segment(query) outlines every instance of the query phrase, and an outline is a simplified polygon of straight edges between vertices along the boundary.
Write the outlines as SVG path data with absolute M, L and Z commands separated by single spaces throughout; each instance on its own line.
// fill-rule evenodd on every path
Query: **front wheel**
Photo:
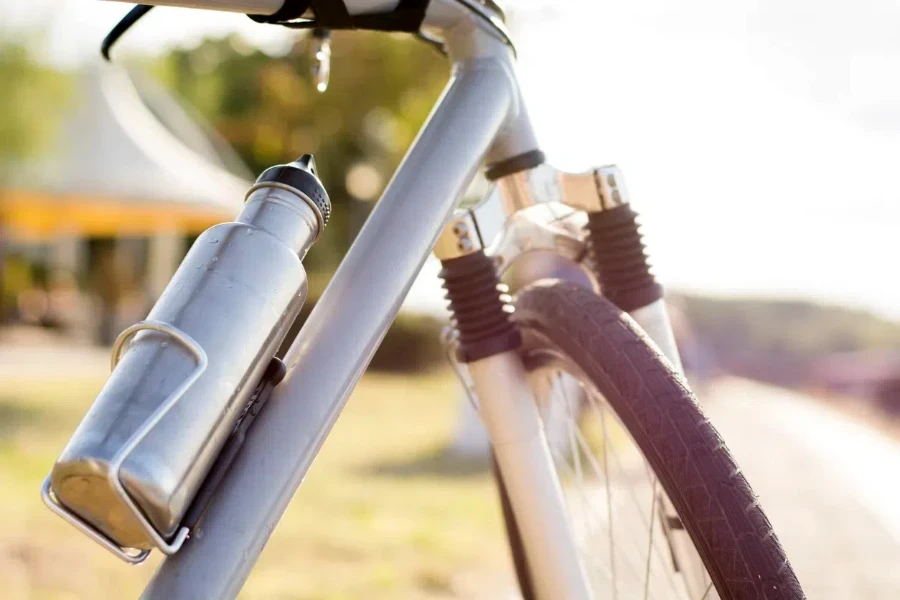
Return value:
M 514 317 L 523 335 L 522 353 L 563 490 L 585 570 L 590 574 L 593 591 L 604 598 L 797 599 L 805 597 L 769 522 L 740 469 L 682 379 L 625 313 L 584 287 L 561 281 L 547 281 L 531 285 L 516 296 Z M 531 578 L 504 487 L 499 479 L 506 521 L 519 580 L 526 600 L 531 596 Z

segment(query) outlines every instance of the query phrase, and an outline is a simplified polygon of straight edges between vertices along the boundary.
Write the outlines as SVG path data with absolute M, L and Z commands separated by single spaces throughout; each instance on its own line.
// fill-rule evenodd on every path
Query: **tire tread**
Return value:
M 607 300 L 582 286 L 562 281 L 536 283 L 516 295 L 514 319 L 519 325 L 528 344 L 529 332 L 535 332 L 543 342 L 549 341 L 573 361 L 592 381 L 618 415 L 646 457 L 681 518 L 723 599 L 746 600 L 797 600 L 805 597 L 782 547 L 747 480 L 714 426 L 709 421 L 685 382 L 632 319 Z

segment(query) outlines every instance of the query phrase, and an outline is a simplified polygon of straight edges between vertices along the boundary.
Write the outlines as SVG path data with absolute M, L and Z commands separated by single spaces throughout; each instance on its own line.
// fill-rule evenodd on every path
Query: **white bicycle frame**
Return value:
M 439 31 L 453 63 L 452 76 L 436 106 L 285 357 L 288 373 L 250 432 L 200 527 L 177 553 L 166 558 L 141 597 L 156 600 L 236 597 L 401 305 L 419 271 L 443 231 L 449 236 L 447 225 L 479 167 L 537 150 L 537 143 L 515 79 L 513 50 L 495 15 L 474 0 L 431 0 L 422 28 Z M 566 513 L 565 504 L 521 358 L 513 350 L 470 363 L 468 368 L 520 532 L 538 598 L 592 598 Z M 495 190 L 509 217 L 530 204 L 553 200 L 578 208 L 590 208 L 598 196 L 594 175 L 566 175 L 543 166 L 499 181 Z M 528 223 L 501 239 L 495 253 L 507 259 L 533 247 L 535 239 L 554 249 L 560 242 L 578 250 L 578 236 Z M 188 6 L 269 15 L 279 9 L 283 0 L 160 0 L 151 4 Z M 664 309 L 659 301 L 634 315 L 666 354 L 678 363 Z M 350 14 L 392 11 L 398 0 L 344 0 Z M 529 244 L 519 244 L 516 235 L 529 237 Z

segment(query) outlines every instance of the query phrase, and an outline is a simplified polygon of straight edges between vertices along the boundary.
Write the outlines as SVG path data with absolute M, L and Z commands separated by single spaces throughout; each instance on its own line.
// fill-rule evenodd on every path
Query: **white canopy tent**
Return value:
M 130 75 L 124 68 L 103 64 L 81 72 L 52 147 L 38 159 L 7 166 L 8 180 L 0 189 L 0 215 L 7 235 L 15 240 L 49 239 L 58 235 L 93 236 L 142 235 L 174 231 L 194 234 L 217 222 L 232 218 L 240 207 L 252 177 L 229 148 L 187 114 L 172 97 L 145 76 Z

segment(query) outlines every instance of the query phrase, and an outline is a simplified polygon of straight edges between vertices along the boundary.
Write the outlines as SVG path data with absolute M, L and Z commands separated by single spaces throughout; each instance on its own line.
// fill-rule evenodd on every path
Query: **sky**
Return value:
M 726 2 L 707 0 L 514 0 L 506 3 L 517 42 L 521 85 L 543 148 L 554 166 L 574 170 L 616 162 L 624 171 L 635 207 L 640 211 L 656 271 L 663 283 L 673 288 L 713 294 L 803 297 L 867 308 L 900 320 L 900 285 L 894 264 L 900 256 L 900 178 L 896 177 L 900 143 L 900 5 L 884 0 L 857 0 L 852 4 L 830 0 L 761 0 L 757 2 Z M 120 3 L 91 0 L 0 0 L 0 15 L 16 29 L 48 19 L 46 54 L 55 63 L 72 66 L 95 58 L 101 37 L 129 7 Z M 274 53 L 285 46 L 289 32 L 253 23 L 240 15 L 160 8 L 153 12 L 124 40 L 122 51 L 159 52 L 172 45 L 194 45 L 204 36 L 236 31 Z M 423 278 L 411 295 L 426 301 L 437 297 L 434 287 Z

